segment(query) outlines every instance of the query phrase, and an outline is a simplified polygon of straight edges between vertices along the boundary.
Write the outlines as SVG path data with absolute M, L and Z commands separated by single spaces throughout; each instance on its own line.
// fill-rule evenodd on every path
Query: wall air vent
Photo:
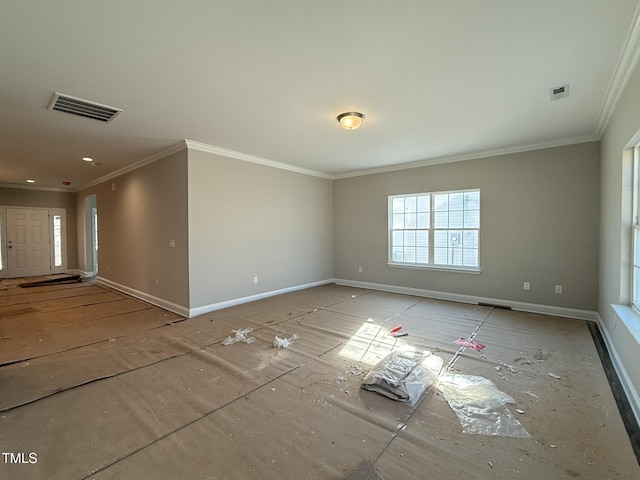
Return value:
M 557 87 L 554 87 L 550 88 L 550 100 L 552 101 L 568 97 L 569 95 L 569 84 L 565 84 Z
M 108 123 L 119 114 L 123 111 L 120 109 L 103 105 L 63 94 L 55 92 L 49 104 L 48 109 L 67 113 Z

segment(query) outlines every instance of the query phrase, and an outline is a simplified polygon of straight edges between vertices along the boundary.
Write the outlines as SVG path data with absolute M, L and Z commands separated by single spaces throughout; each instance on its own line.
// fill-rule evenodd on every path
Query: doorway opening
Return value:
M 98 220 L 97 199 L 96 195 L 90 195 L 85 198 L 85 234 L 86 256 L 86 270 L 91 270 L 87 272 L 87 276 L 98 276 Z

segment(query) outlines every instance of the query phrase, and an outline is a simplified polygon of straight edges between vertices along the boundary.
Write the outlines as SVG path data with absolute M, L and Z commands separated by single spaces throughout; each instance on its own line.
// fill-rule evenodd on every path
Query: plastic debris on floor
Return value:
M 288 348 L 295 340 L 299 338 L 298 334 L 293 334 L 291 337 L 287 338 L 282 338 L 278 336 L 275 336 L 273 343 L 274 348 Z
M 254 330 L 250 328 L 245 329 L 241 329 L 231 331 L 236 335 L 228 337 L 221 343 L 226 346 L 234 344 L 239 342 L 243 342 L 248 344 L 252 343 L 257 339 L 249 334 Z
M 485 345 L 470 339 L 466 339 L 462 337 L 452 342 L 455 344 L 460 345 L 466 348 L 470 348 L 479 351 L 480 351 L 487 347 Z
M 362 388 L 382 394 L 394 400 L 414 405 L 425 391 L 439 375 L 443 365 L 443 360 L 429 351 L 419 349 L 406 345 L 388 354 L 376 364 L 372 368 L 362 381 Z
M 397 337 L 404 336 L 408 335 L 408 333 L 401 325 L 393 328 L 389 331 L 390 335 Z
M 438 381 L 438 388 L 444 395 L 451 408 L 459 418 L 464 433 L 475 434 L 524 438 L 530 438 L 529 434 L 519 421 L 512 415 L 506 405 L 515 403 L 515 399 L 501 391 L 488 379 L 478 376 L 458 374 L 445 374 Z
M 443 394 L 450 407 L 458 417 L 464 433 L 524 438 L 530 438 L 529 434 L 519 421 L 509 411 L 506 404 L 515 404 L 515 399 L 501 391 L 488 379 L 478 376 L 442 372 L 443 359 L 429 351 L 406 345 L 391 352 L 376 364 L 372 368 L 362 381 L 361 385 L 363 389 L 376 392 L 397 401 L 414 405 L 428 388 L 435 384 Z M 517 409 L 521 415 L 525 411 Z

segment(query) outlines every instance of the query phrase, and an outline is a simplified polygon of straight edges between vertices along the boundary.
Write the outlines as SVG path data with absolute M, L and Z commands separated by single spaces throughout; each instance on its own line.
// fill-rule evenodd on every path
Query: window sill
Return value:
M 612 307 L 618 318 L 625 326 L 627 328 L 638 344 L 640 344 L 640 314 L 632 307 L 627 305 L 611 304 Z
M 388 267 L 427 270 L 441 271 L 457 273 L 477 274 L 481 273 L 481 269 L 477 268 L 461 267 L 449 267 L 443 266 L 425 265 L 417 264 L 395 263 L 390 262 L 386 264 Z

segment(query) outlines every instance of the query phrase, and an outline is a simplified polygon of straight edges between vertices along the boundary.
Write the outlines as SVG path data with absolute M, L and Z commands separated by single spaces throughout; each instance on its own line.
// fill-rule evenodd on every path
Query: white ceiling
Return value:
M 23 184 L 27 178 L 34 178 L 38 188 L 59 187 L 68 180 L 73 190 L 153 156 L 185 139 L 336 177 L 417 162 L 421 164 L 598 139 L 628 75 L 636 61 L 638 0 L 327 0 L 311 2 L 300 0 L 132 0 L 0 0 L 0 184 Z M 123 109 L 123 113 L 108 124 L 46 109 L 54 91 Z M 335 116 L 351 109 L 367 115 L 361 129 L 349 132 L 340 128 Z M 550 102 L 549 88 L 570 83 L 570 97 Z M 80 159 L 88 155 L 102 166 L 91 166 Z

